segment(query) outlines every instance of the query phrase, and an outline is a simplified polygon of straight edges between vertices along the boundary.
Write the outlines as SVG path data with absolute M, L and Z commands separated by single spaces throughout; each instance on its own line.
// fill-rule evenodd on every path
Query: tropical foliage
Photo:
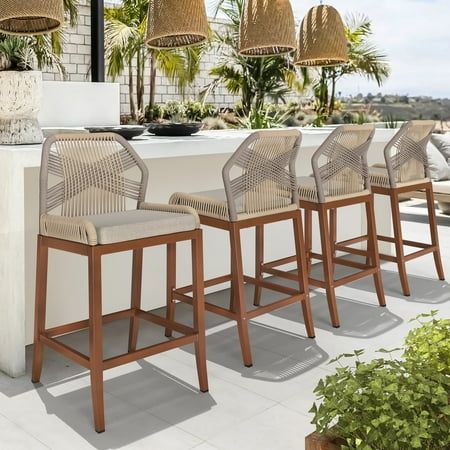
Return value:
M 215 78 L 205 89 L 203 94 L 206 98 L 218 85 L 224 84 L 228 91 L 235 95 L 240 95 L 244 115 L 248 116 L 253 109 L 255 115 L 260 116 L 267 98 L 273 101 L 284 101 L 284 97 L 293 90 L 301 91 L 308 82 L 307 71 L 300 71 L 294 66 L 291 56 L 283 56 L 259 58 L 250 58 L 239 55 L 239 32 L 240 20 L 244 5 L 244 0 L 219 0 L 216 4 L 216 15 L 226 16 L 230 24 L 219 31 L 213 32 L 212 43 L 216 45 L 221 56 L 219 62 L 209 73 Z
M 108 75 L 115 79 L 126 70 L 128 74 L 129 85 L 130 107 L 132 117 L 136 118 L 137 112 L 143 112 L 145 108 L 144 101 L 144 77 L 148 69 L 150 77 L 150 94 L 148 111 L 152 111 L 155 104 L 156 82 L 156 74 L 158 69 L 173 82 L 177 84 L 181 93 L 193 81 L 199 70 L 200 59 L 202 51 L 200 47 L 183 49 L 178 51 L 172 50 L 156 50 L 148 48 L 145 43 L 148 17 L 148 0 L 125 0 L 119 7 L 105 8 L 106 27 L 105 32 L 106 42 L 105 46 L 108 69 Z
M 449 369 L 450 357 L 450 320 L 436 318 L 437 311 L 427 314 L 423 314 L 415 318 L 421 325 L 409 333 L 405 341 L 405 351 L 402 359 L 394 358 L 394 352 L 402 349 L 387 350 L 383 349 L 378 351 L 386 356 L 366 362 L 361 360 L 364 350 L 357 350 L 350 354 L 342 355 L 332 361 L 340 364 L 335 373 L 322 379 L 315 390 L 319 404 L 315 404 L 311 410 L 314 415 L 313 422 L 319 432 L 326 433 L 331 431 L 344 440 L 343 449 L 374 450 L 400 450 L 421 449 L 438 450 L 450 448 L 450 373 Z M 349 366 L 341 363 L 343 358 L 355 358 L 356 364 Z
M 0 70 L 31 70 L 35 66 L 40 70 L 47 68 L 55 68 L 64 76 L 65 70 L 61 58 L 65 41 L 64 32 L 62 29 L 48 35 L 30 36 L 15 36 L 0 34 Z M 76 24 L 78 4 L 78 0 L 64 0 L 64 6 L 67 19 L 72 26 Z
M 353 15 L 346 18 L 346 34 L 349 44 L 349 61 L 345 64 L 334 67 L 325 67 L 320 69 L 320 74 L 318 80 L 314 85 L 314 89 L 316 100 L 316 111 L 319 116 L 328 117 L 332 115 L 335 109 L 336 104 L 337 84 L 339 80 L 348 75 L 359 75 L 375 81 L 380 87 L 390 74 L 390 69 L 386 55 L 371 42 L 371 38 L 373 33 L 370 19 L 364 15 Z

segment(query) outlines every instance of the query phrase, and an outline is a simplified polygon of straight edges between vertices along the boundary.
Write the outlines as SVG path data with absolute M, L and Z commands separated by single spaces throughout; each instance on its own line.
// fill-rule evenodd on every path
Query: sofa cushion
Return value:
M 446 133 L 448 134 L 433 134 L 431 138 L 431 141 L 442 154 L 447 162 L 449 162 L 450 158 L 450 133 Z
M 442 153 L 436 148 L 434 144 L 429 143 L 427 147 L 427 154 L 430 173 L 430 178 L 437 181 L 450 179 L 450 167 Z
M 448 194 L 450 197 L 450 180 L 445 180 L 447 181 L 435 182 L 433 184 L 433 189 L 434 193 L 439 194 Z

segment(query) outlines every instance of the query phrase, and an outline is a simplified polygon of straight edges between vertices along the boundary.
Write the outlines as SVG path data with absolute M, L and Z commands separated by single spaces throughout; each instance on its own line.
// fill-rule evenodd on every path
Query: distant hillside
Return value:
M 377 112 L 382 120 L 390 118 L 399 121 L 418 119 L 427 119 L 445 121 L 450 120 L 450 99 L 434 99 L 430 97 L 414 97 L 379 94 L 375 96 L 369 94 L 365 97 L 360 94 L 357 97 L 341 99 L 345 111 L 363 111 Z

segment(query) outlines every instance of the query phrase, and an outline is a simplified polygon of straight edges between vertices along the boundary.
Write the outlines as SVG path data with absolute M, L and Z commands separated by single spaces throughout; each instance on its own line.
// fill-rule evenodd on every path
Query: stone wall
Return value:
M 86 0 L 80 1 L 78 24 L 75 28 L 66 28 L 66 42 L 64 46 L 64 54 L 62 58 L 66 71 L 66 81 L 90 81 L 90 19 L 90 8 Z M 200 71 L 193 84 L 186 90 L 184 98 L 196 99 L 202 88 L 211 82 L 212 78 L 208 73 L 218 60 L 218 56 L 214 47 L 203 56 L 200 66 Z M 156 103 L 163 103 L 173 100 L 182 100 L 182 96 L 175 85 L 160 73 L 157 73 Z M 220 107 L 231 107 L 239 100 L 239 96 L 233 96 L 222 86 L 218 86 L 206 101 Z M 124 114 L 129 112 L 128 75 L 124 74 L 114 81 L 121 83 L 121 110 Z M 54 71 L 48 71 L 44 73 L 44 80 L 61 80 L 62 76 Z M 226 25 L 222 22 L 212 20 L 211 25 L 215 31 Z M 146 102 L 148 97 L 150 77 L 145 76 L 145 84 Z M 300 99 L 298 95 L 293 94 L 290 99 L 295 100 Z

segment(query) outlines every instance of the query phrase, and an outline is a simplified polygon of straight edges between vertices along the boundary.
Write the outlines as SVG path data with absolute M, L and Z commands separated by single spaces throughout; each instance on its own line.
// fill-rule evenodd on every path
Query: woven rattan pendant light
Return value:
M 61 27 L 64 21 L 64 11 L 63 0 L 0 0 L 0 32 L 8 34 L 23 35 L 34 35 L 48 33 L 56 30 Z
M 299 35 L 299 44 L 295 60 L 295 64 L 303 66 L 333 66 L 342 64 L 348 61 L 348 43 L 346 37 L 344 24 L 338 12 L 334 7 L 327 5 L 321 5 L 311 8 L 301 23 Z
M 149 5 L 147 39 L 147 46 L 154 48 L 175 48 L 184 47 L 201 44 L 207 40 L 208 36 L 208 24 L 204 0 L 150 0 Z
M 295 22 L 292 8 L 289 0 L 246 0 L 240 26 L 240 47 L 239 54 L 251 57 L 261 57 L 288 53 L 296 49 L 295 28 Z

